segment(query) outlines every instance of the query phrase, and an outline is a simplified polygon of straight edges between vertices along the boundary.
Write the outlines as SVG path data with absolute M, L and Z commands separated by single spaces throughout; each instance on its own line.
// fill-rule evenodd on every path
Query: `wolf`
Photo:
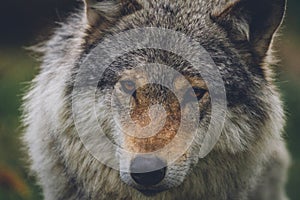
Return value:
M 110 199 L 137 200 L 150 199 L 267 200 L 288 200 L 284 190 L 289 162 L 289 156 L 284 139 L 285 116 L 280 94 L 275 84 L 272 67 L 275 61 L 272 49 L 274 39 L 283 19 L 286 7 L 286 0 L 196 0 L 192 1 L 178 0 L 86 0 L 79 3 L 79 7 L 55 32 L 52 38 L 37 50 L 43 53 L 40 71 L 33 81 L 30 89 L 24 98 L 23 111 L 23 123 L 25 128 L 23 140 L 30 158 L 30 167 L 43 191 L 44 198 L 48 200 L 83 199 Z M 212 76 L 204 77 L 203 72 L 210 73 L 212 69 L 208 60 L 202 59 L 200 68 L 175 51 L 181 48 L 180 40 L 174 40 L 173 52 L 151 46 L 155 42 L 138 30 L 149 27 L 164 30 L 170 30 L 184 34 L 193 40 L 196 48 L 201 46 L 209 55 L 215 65 L 225 90 L 226 106 L 221 109 L 224 119 L 218 136 L 218 130 L 208 132 L 211 123 L 219 123 L 223 119 L 213 118 L 213 98 L 221 96 L 218 85 L 208 86 L 218 78 Z M 109 52 L 110 45 L 100 45 L 108 39 L 112 45 L 114 42 L 133 41 L 137 42 L 134 50 L 129 50 L 120 55 L 114 51 L 127 49 L 127 45 Z M 128 39 L 126 35 L 119 41 L 112 39 L 114 35 L 123 33 L 136 28 L 137 38 Z M 215 133 L 217 138 L 204 155 L 201 150 L 206 144 L 204 138 L 212 138 Z M 115 58 L 104 68 L 103 60 L 108 58 Z M 184 49 L 184 55 L 198 55 L 188 49 Z M 166 40 L 172 42 L 173 36 L 167 34 Z M 151 44 L 145 49 L 141 43 Z M 162 39 L 159 43 L 170 44 Z M 104 134 L 99 134 L 99 126 Z M 170 72 L 163 67 L 168 65 Z M 152 67 L 145 67 L 150 63 Z M 107 143 L 101 143 L 106 139 Z

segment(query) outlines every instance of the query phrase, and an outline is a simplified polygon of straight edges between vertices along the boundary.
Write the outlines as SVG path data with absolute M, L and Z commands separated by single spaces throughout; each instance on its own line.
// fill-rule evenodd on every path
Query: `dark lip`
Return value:
M 143 195 L 148 196 L 154 196 L 163 191 L 164 190 L 149 190 L 145 189 L 143 190 L 139 189 L 138 191 L 140 191 Z

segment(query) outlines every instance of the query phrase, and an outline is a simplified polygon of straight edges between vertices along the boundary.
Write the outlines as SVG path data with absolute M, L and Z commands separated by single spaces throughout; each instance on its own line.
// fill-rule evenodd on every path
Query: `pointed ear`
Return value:
M 282 22 L 285 11 L 286 5 L 286 0 L 237 0 L 232 3 L 230 3 L 226 6 L 220 9 L 215 10 L 211 15 L 211 18 L 227 31 L 230 37 L 236 42 L 248 42 L 254 51 L 255 54 L 261 58 L 265 57 L 273 38 L 274 34 Z
M 110 23 L 122 16 L 128 15 L 136 11 L 141 9 L 143 7 L 135 0 L 84 0 L 86 11 L 86 13 L 89 25 L 93 26 L 98 25 L 102 23 Z

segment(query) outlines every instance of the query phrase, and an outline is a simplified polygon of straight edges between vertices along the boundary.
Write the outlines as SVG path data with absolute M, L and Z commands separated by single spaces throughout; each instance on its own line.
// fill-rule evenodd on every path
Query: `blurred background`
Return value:
M 21 98 L 29 82 L 38 71 L 39 64 L 33 56 L 27 51 L 24 48 L 37 43 L 49 37 L 58 23 L 64 20 L 70 12 L 78 7 L 76 0 L 16 0 L 12 1 L 2 1 L 0 7 L 0 200 L 33 200 L 42 199 L 40 188 L 34 184 L 34 178 L 29 175 L 26 164 L 26 156 L 22 151 L 22 146 L 19 138 L 21 133 L 20 120 L 20 110 Z M 288 116 L 288 122 L 286 128 L 286 139 L 288 143 L 288 147 L 293 157 L 293 162 L 289 174 L 289 180 L 287 186 L 288 196 L 293 200 L 300 200 L 300 86 L 300 0 L 288 0 L 288 10 L 287 15 L 280 39 L 276 44 L 278 51 L 277 53 L 282 60 L 279 66 L 274 66 L 277 72 L 277 83 L 282 90 Z

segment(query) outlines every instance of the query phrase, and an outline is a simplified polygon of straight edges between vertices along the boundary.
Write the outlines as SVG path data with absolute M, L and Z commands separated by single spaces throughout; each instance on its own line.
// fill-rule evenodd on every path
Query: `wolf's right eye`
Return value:
M 188 103 L 193 101 L 198 100 L 198 101 L 202 99 L 203 95 L 204 96 L 207 91 L 207 90 L 201 88 L 195 87 L 194 87 L 190 89 L 186 92 L 184 99 L 185 103 Z
M 123 91 L 128 94 L 132 95 L 135 91 L 136 90 L 136 86 L 134 82 L 129 80 L 124 80 L 126 81 L 121 81 L 121 86 Z

